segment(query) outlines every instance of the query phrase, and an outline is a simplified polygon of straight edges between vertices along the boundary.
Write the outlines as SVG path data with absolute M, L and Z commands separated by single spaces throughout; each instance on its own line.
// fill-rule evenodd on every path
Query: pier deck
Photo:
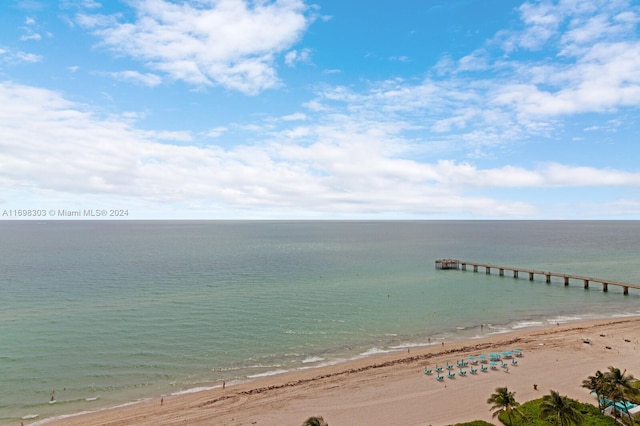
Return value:
M 468 266 L 472 267 L 474 272 L 478 272 L 478 268 L 484 268 L 487 275 L 491 274 L 491 270 L 497 270 L 500 276 L 504 276 L 504 271 L 511 271 L 514 278 L 518 278 L 520 273 L 525 273 L 529 275 L 529 280 L 533 282 L 535 275 L 545 276 L 546 283 L 550 283 L 552 277 L 561 278 L 564 280 L 564 285 L 568 286 L 571 280 L 577 280 L 582 281 L 584 289 L 589 289 L 589 284 L 594 282 L 602 285 L 603 291 L 608 291 L 608 286 L 617 286 L 622 287 L 624 295 L 628 295 L 629 288 L 640 290 L 640 284 L 635 284 L 586 276 L 523 268 L 513 267 L 482 263 L 453 259 L 441 259 L 435 261 L 436 268 L 441 269 L 461 269 L 466 272 Z

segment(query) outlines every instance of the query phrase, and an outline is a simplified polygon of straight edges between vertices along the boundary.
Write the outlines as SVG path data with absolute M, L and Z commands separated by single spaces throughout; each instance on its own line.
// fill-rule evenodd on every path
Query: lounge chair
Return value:
M 472 374 L 476 374 L 478 370 L 475 368 L 471 367 L 470 369 L 470 373 Z
M 433 374 L 432 373 L 432 369 L 429 369 L 425 367 L 424 372 L 424 374 L 429 375 Z
M 436 377 L 437 380 L 440 381 L 444 380 L 444 376 L 438 374 Z
M 466 371 L 464 370 L 460 370 L 459 373 L 460 376 L 466 376 Z
M 480 369 L 483 373 L 484 372 L 488 371 L 488 367 L 485 365 L 481 365 Z
M 516 366 L 518 363 L 518 361 L 514 359 L 512 359 L 511 364 L 511 365 Z
M 448 377 L 451 378 L 455 378 L 456 374 L 450 371 L 449 370 Z

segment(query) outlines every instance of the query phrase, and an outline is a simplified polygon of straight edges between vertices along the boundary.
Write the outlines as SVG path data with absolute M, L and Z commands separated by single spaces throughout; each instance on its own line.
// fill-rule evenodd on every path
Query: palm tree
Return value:
M 307 419 L 302 425 L 303 426 L 328 426 L 328 423 L 326 423 L 322 416 L 315 416 Z
M 620 402 L 626 407 L 628 402 L 627 395 L 632 395 L 638 392 L 631 384 L 635 380 L 633 376 L 626 374 L 626 370 L 622 372 L 617 368 L 610 366 L 608 372 L 604 375 L 609 386 L 608 391 L 608 396 L 615 405 L 616 402 Z M 627 414 L 631 425 L 633 423 L 631 415 L 627 409 Z
M 491 414 L 494 418 L 504 411 L 507 415 L 509 424 L 510 426 L 512 421 L 511 417 L 514 412 L 524 418 L 524 414 L 517 408 L 520 404 L 515 399 L 515 392 L 510 392 L 507 387 L 498 387 L 486 402 L 489 404 L 493 404 L 489 410 L 496 410 Z
M 606 405 L 604 399 L 606 395 L 607 397 L 609 385 L 605 376 L 599 369 L 594 376 L 590 376 L 582 382 L 582 387 L 583 387 L 595 393 L 598 400 L 598 406 L 601 412 L 604 412 Z
M 566 396 L 561 396 L 557 391 L 551 390 L 549 395 L 543 396 L 543 400 L 540 404 L 540 418 L 545 419 L 552 417 L 557 426 L 580 425 L 582 424 L 583 418 L 582 414 L 578 411 L 576 401 L 572 400 Z

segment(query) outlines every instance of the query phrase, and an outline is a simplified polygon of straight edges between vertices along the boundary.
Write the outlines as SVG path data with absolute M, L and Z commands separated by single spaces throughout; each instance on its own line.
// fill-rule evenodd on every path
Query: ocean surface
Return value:
M 640 283 L 640 221 L 406 221 L 372 222 L 274 221 L 270 222 L 212 221 L 68 221 L 0 221 L 0 424 L 14 424 L 114 406 L 153 397 L 194 391 L 291 370 L 315 367 L 384 352 L 569 321 L 640 314 L 640 290 L 631 289 L 628 297 L 612 285 L 606 294 L 596 282 L 586 291 L 578 281 L 567 287 L 559 280 L 547 285 L 542 277 L 515 279 L 510 275 L 435 270 L 435 259 L 452 258 Z

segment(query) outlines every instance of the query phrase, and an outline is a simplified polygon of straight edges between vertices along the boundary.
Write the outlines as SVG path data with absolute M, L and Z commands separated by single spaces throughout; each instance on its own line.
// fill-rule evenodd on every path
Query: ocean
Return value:
M 45 418 L 116 406 L 143 399 L 195 391 L 282 372 L 310 368 L 407 348 L 583 319 L 640 315 L 640 290 L 631 289 L 626 297 L 620 288 L 611 286 L 606 294 L 596 282 L 586 291 L 578 281 L 566 287 L 558 279 L 547 285 L 541 276 L 530 282 L 524 273 L 517 280 L 508 275 L 436 270 L 433 262 L 442 257 L 590 276 L 640 284 L 640 221 L 91 221 L 69 220 L 65 221 L 0 221 L 0 423 L 38 422 Z

